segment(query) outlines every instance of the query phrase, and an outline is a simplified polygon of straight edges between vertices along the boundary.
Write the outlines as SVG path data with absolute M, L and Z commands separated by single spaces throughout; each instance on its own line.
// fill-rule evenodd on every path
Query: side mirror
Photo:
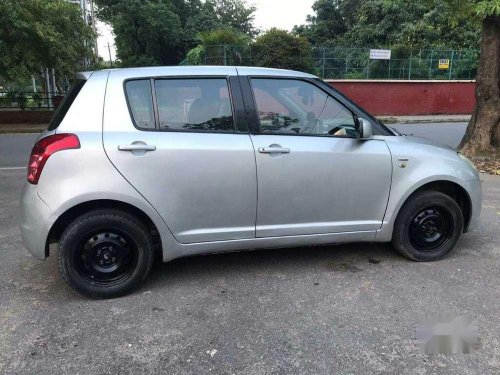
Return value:
M 371 122 L 367 120 L 362 118 L 358 118 L 357 122 L 357 127 L 356 131 L 357 135 L 357 138 L 363 140 L 367 140 L 371 138 L 373 134 Z

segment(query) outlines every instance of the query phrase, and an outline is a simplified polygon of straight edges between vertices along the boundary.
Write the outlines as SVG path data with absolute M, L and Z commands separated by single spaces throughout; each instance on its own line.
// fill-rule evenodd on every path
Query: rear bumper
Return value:
M 47 255 L 46 249 L 48 245 L 47 240 L 50 229 L 57 218 L 46 204 L 42 200 L 37 193 L 36 186 L 26 182 L 23 188 L 20 201 L 21 215 L 21 219 L 20 226 L 22 239 L 25 246 L 32 255 L 36 258 L 44 260 Z
M 466 189 L 469 195 L 471 203 L 471 217 L 469 223 L 463 232 L 468 232 L 475 228 L 478 224 L 481 212 L 482 206 L 482 191 L 481 182 L 478 178 L 478 180 L 467 181 L 465 184 Z

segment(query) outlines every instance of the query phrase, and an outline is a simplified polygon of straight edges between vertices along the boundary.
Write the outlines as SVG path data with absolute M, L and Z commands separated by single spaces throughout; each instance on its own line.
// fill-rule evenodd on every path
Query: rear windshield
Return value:
M 48 130 L 55 130 L 60 124 L 77 96 L 87 80 L 76 80 L 65 96 L 63 100 L 55 112 L 49 125 Z

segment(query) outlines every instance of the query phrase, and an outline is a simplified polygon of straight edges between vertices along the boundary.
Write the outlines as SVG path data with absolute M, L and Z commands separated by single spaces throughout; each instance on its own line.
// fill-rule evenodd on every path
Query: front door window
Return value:
M 309 135 L 327 136 L 356 137 L 355 121 L 352 113 L 336 100 L 314 85 L 305 81 L 289 79 L 252 79 L 252 85 L 262 133 Z

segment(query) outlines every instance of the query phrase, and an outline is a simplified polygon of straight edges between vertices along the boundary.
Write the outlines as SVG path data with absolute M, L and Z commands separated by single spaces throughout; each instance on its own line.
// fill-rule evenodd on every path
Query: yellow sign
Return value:
M 439 69 L 449 69 L 450 65 L 450 60 L 448 59 L 440 59 L 439 62 Z

